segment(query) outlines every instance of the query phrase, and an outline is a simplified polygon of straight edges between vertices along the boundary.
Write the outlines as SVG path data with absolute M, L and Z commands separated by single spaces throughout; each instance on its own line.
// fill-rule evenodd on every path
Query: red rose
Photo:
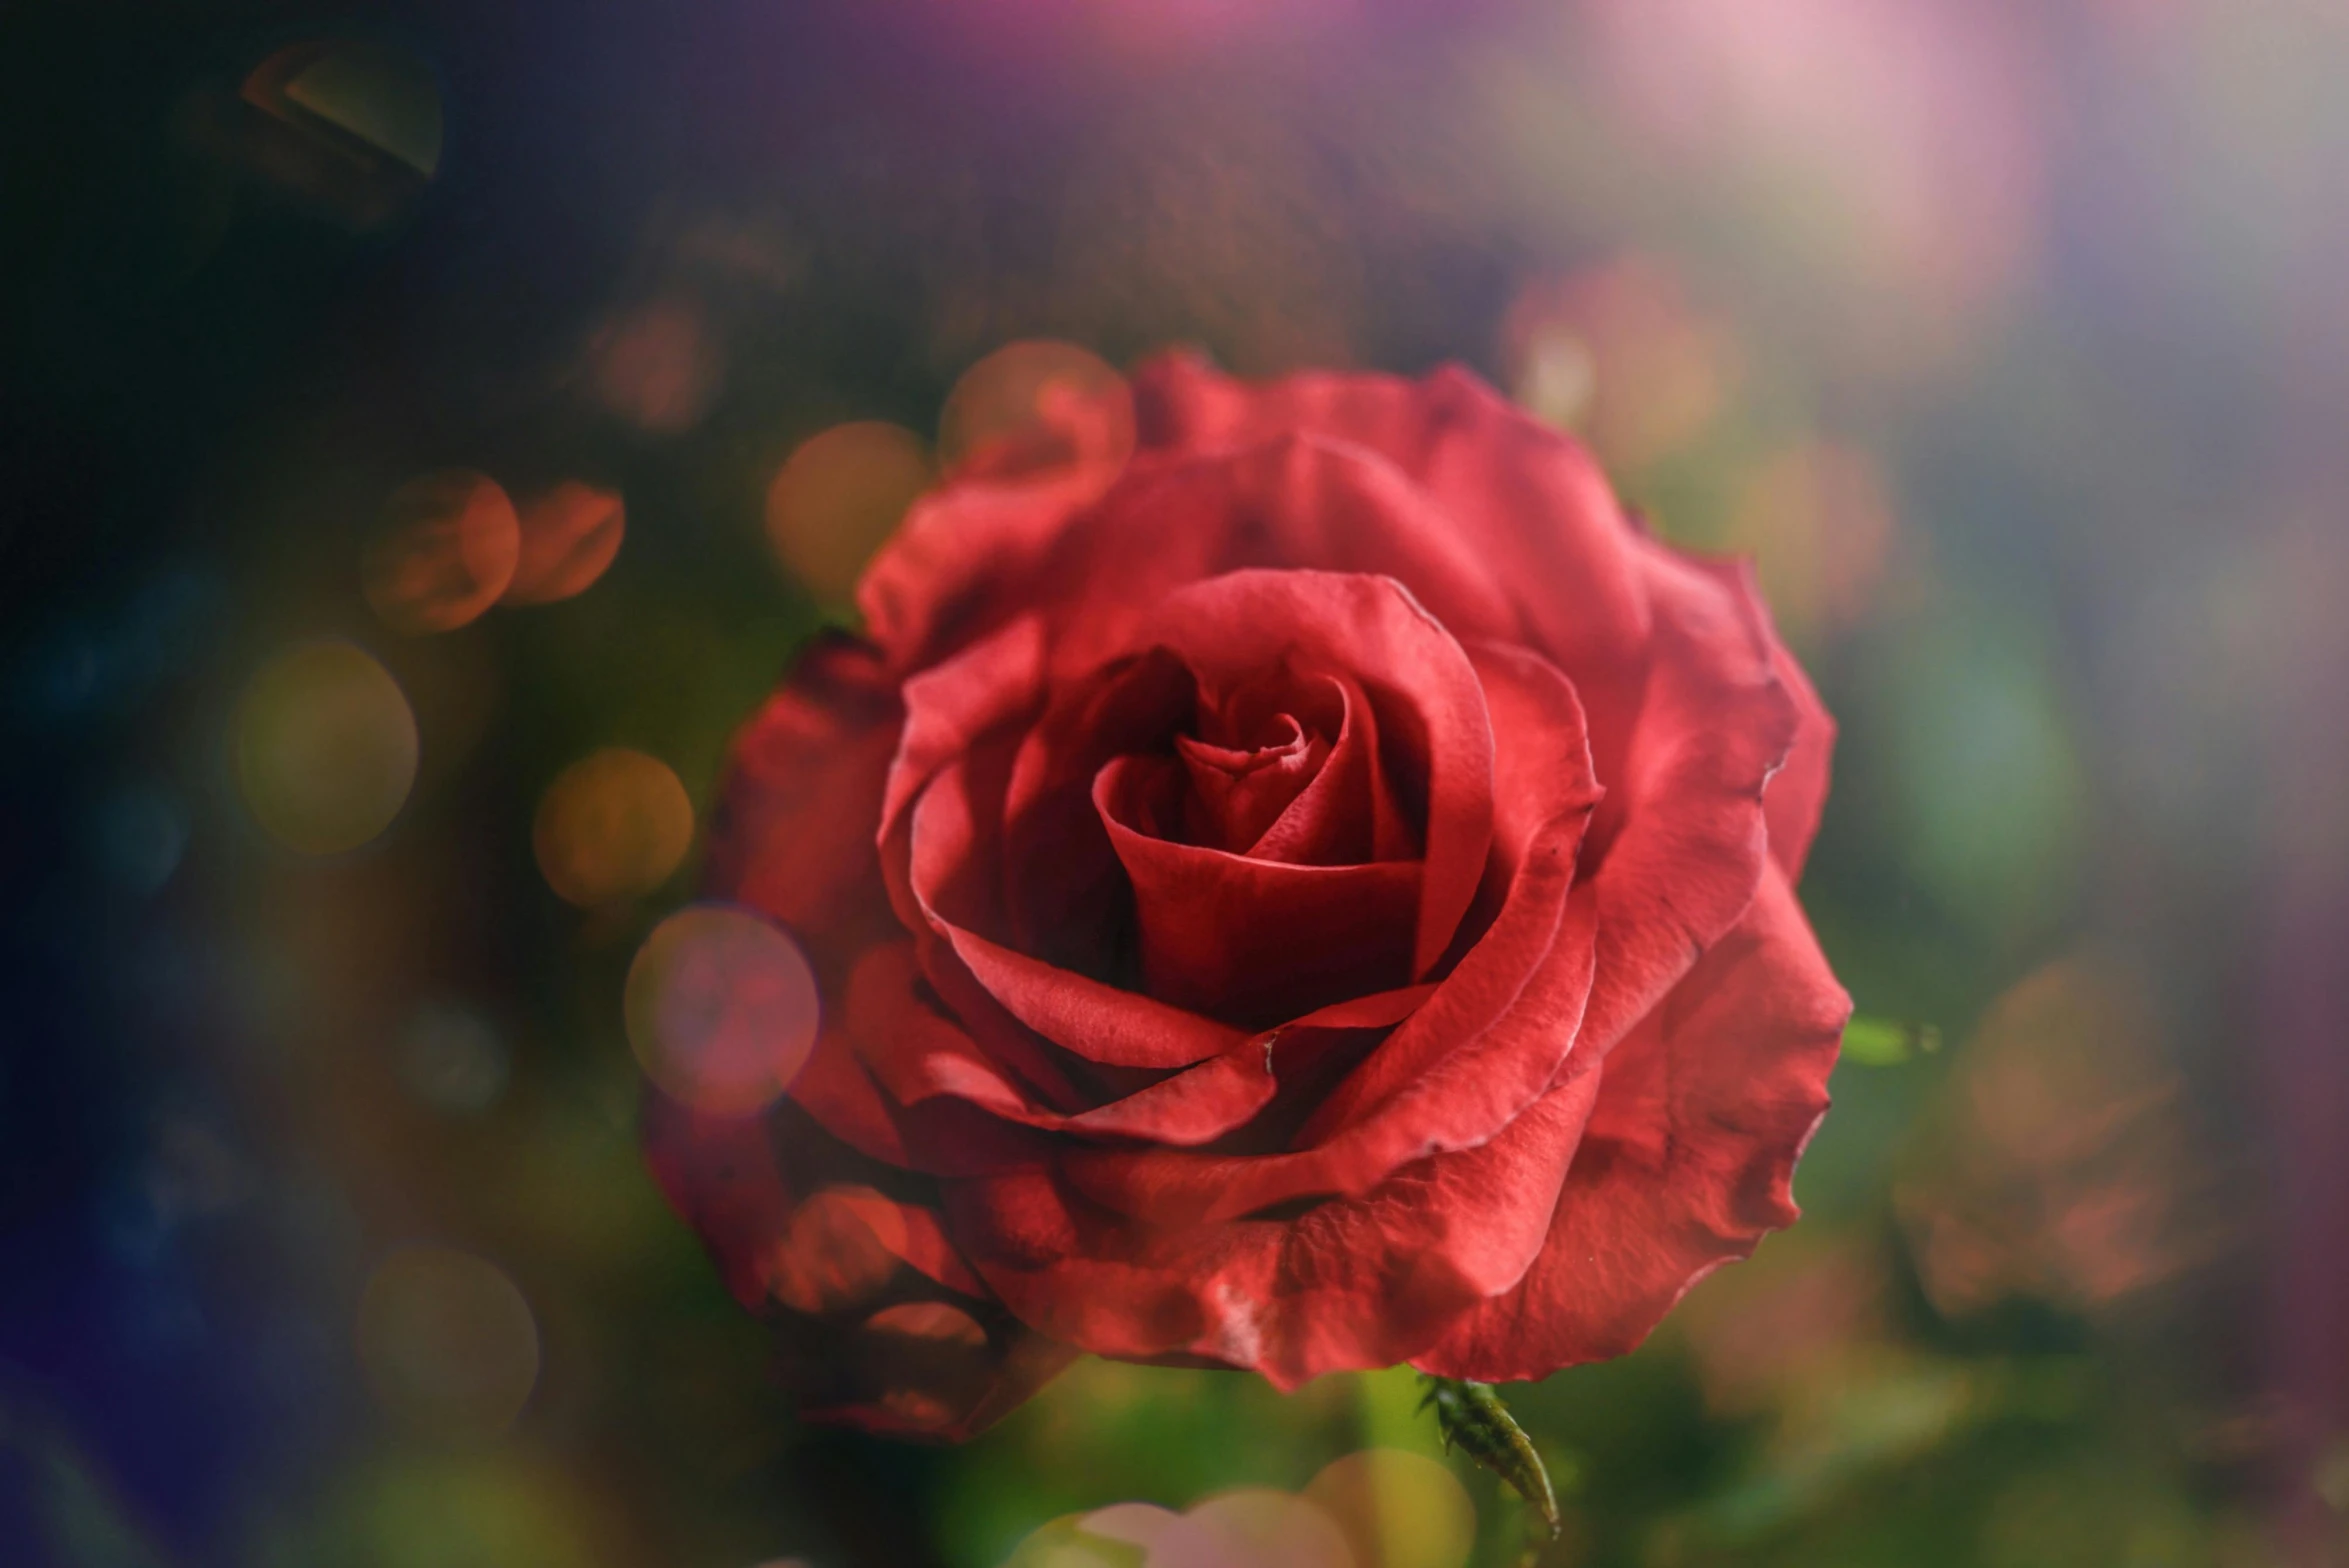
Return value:
M 1677 554 L 1627 520 L 1589 456 L 1455 369 L 1421 382 L 1316 373 L 1254 388 L 1172 357 L 1136 377 L 1137 448 L 1123 469 L 1045 483 L 971 471 L 923 499 L 859 587 L 869 640 L 822 642 L 738 738 L 711 847 L 713 893 L 766 913 L 798 936 L 819 975 L 826 1012 L 815 1052 L 776 1112 L 731 1124 L 656 1100 L 649 1133 L 654 1167 L 746 1299 L 776 1317 L 819 1412 L 886 1429 L 959 1437 L 1013 1406 L 1073 1353 L 1255 1369 L 1284 1389 L 1324 1372 L 1397 1364 L 1478 1380 L 1526 1379 L 1633 1348 L 1691 1282 L 1794 1219 L 1790 1172 L 1819 1117 L 1847 1006 L 1791 893 L 1824 799 L 1832 725 L 1738 568 Z

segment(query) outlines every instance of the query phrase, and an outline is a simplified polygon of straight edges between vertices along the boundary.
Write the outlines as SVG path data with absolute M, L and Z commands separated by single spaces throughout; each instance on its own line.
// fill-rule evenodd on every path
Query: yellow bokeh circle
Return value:
M 488 1438 L 510 1426 L 527 1401 L 539 1373 L 540 1351 L 536 1321 L 518 1287 L 494 1264 L 468 1253 L 443 1246 L 419 1244 L 393 1249 L 371 1274 L 358 1306 L 357 1347 L 370 1386 L 385 1411 L 403 1424 L 441 1438 Z
M 295 645 L 274 657 L 253 675 L 237 707 L 233 723 L 234 762 L 242 797 L 262 828 L 286 847 L 307 855 L 330 855 L 357 848 L 383 833 L 401 809 L 416 779 L 419 749 L 415 717 L 398 684 L 377 660 L 348 641 L 331 640 Z
M 768 540 L 780 564 L 820 599 L 846 599 L 867 559 L 893 531 L 915 499 L 930 485 L 934 473 L 922 438 L 901 426 L 881 421 L 855 421 L 831 427 L 801 442 L 777 472 L 767 494 L 765 520 Z
M 694 824 L 693 805 L 674 771 L 656 757 L 627 748 L 605 748 L 564 768 L 542 796 L 534 823 L 533 846 L 538 865 L 553 891 L 570 903 L 591 909 L 650 892 L 674 872 L 690 848 Z

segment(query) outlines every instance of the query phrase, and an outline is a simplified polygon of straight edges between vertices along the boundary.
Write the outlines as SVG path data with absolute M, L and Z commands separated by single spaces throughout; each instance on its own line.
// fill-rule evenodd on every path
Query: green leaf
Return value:
M 1864 1066 L 1879 1067 L 1902 1065 L 1918 1055 L 1938 1052 L 1941 1042 L 1939 1030 L 1930 1024 L 1856 1016 L 1847 1024 L 1842 1043 L 1842 1059 Z

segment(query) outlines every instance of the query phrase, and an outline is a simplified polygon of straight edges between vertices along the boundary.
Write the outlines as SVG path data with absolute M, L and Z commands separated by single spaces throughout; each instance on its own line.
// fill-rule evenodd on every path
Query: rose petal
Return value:
M 795 1154 L 790 1171 L 777 1153 L 778 1127 L 770 1116 L 726 1117 L 700 1112 L 652 1091 L 644 1108 L 647 1163 L 671 1204 L 697 1231 L 720 1264 L 730 1290 L 747 1306 L 758 1308 L 774 1293 L 778 1248 L 791 1238 L 794 1221 L 817 1193 L 831 1194 L 862 1217 L 875 1243 L 935 1282 L 968 1294 L 984 1296 L 985 1288 L 946 1236 L 934 1204 L 887 1195 L 872 1184 L 905 1185 L 904 1171 L 870 1161 L 786 1112 L 781 1131 Z
M 879 891 L 873 841 L 879 818 L 880 792 L 898 742 L 900 702 L 877 652 L 842 635 L 817 639 L 801 654 L 787 683 L 737 733 L 730 748 L 721 799 L 711 819 L 705 885 L 710 895 L 759 909 L 790 929 L 818 961 L 888 919 Z
M 1086 1058 L 1119 1066 L 1174 1067 L 1223 1053 L 1240 1037 L 1228 1029 L 1020 953 L 981 934 L 1004 923 L 990 832 L 1000 823 L 1021 737 L 998 724 L 1034 699 L 1038 634 L 1032 622 L 1021 622 L 976 649 L 907 682 L 908 727 L 891 772 L 892 793 L 881 829 L 883 868 L 900 915 L 909 927 L 945 939 L 921 947 L 925 970 L 960 1018 L 985 1035 L 990 1049 L 1061 1108 L 1075 1109 L 1079 1096 L 1057 1067 L 1021 1034 L 1021 1025 Z
M 1245 1037 L 1243 1033 L 1026 955 L 981 933 L 1004 924 L 989 834 L 1001 821 L 1022 743 L 1016 734 L 993 732 L 1040 698 L 1041 630 L 1034 621 L 1022 621 L 905 683 L 906 726 L 890 776 L 881 829 L 883 869 L 901 919 L 911 928 L 941 936 L 954 959 L 1014 1020 L 1082 1058 L 1114 1066 L 1171 1068 L 1221 1055 Z M 986 1031 L 991 1049 L 1063 1106 L 1074 1107 L 1074 1091 L 1015 1033 L 992 1029 L 955 971 L 925 947 L 925 969 L 966 1023 Z
M 1491 841 L 1493 740 L 1482 689 L 1460 644 L 1392 579 L 1311 571 L 1238 571 L 1173 592 L 1139 630 L 1138 640 L 1173 648 L 1209 688 L 1224 687 L 1291 657 L 1351 673 L 1392 709 L 1382 717 L 1383 732 L 1425 772 L 1424 870 L 1412 956 L 1412 978 L 1423 976 L 1441 955 L 1477 889 Z
M 912 1107 L 944 1098 L 962 1101 L 1002 1120 L 1035 1129 L 1092 1136 L 1132 1138 L 1179 1146 L 1209 1142 L 1246 1123 L 1271 1097 L 1276 1087 L 1264 1052 L 1242 1046 L 1079 1114 L 1064 1114 L 1041 1103 L 977 1045 L 957 1022 L 924 1005 L 913 992 L 919 973 L 909 943 L 875 950 L 859 965 L 849 988 L 849 1027 L 862 1058 L 884 1090 L 902 1106 Z
M 1625 553 L 1632 534 L 1600 469 L 1582 445 L 1539 423 L 1464 369 L 1447 366 L 1421 382 L 1374 374 L 1303 372 L 1260 387 L 1234 382 L 1194 355 L 1172 353 L 1149 363 L 1133 377 L 1143 445 L 1187 452 L 1244 447 L 1299 432 L 1350 442 L 1375 453 L 1431 498 L 1473 570 L 1423 574 L 1415 560 L 1370 565 L 1351 553 L 1364 547 L 1276 517 L 1285 559 L 1395 574 L 1460 635 L 1511 635 L 1547 654 L 1587 689 L 1597 671 L 1633 655 L 1646 635 L 1640 580 Z M 1496 618 L 1488 601 L 1446 591 L 1474 576 L 1494 586 L 1510 607 Z
M 1361 1197 L 1331 1200 L 1292 1220 L 1253 1219 L 1167 1230 L 1131 1224 L 1094 1207 L 1046 1168 L 957 1184 L 949 1200 L 951 1231 L 964 1242 L 977 1269 L 1014 1313 L 1049 1337 L 1101 1354 L 1133 1358 L 1191 1357 L 1258 1371 L 1283 1390 L 1330 1371 L 1385 1366 L 1418 1353 L 1464 1311 L 1516 1282 L 1541 1244 L 1541 1229 L 1588 1108 L 1564 1091 L 1547 1096 L 1479 1148 L 1418 1160 Z
M 1130 757 L 1111 763 L 1096 781 L 1095 803 L 1133 887 L 1145 986 L 1151 995 L 1186 1009 L 1260 1027 L 1328 1002 L 1409 983 L 1416 917 L 1421 906 L 1422 865 L 1411 861 L 1334 866 L 1288 864 L 1150 837 L 1132 825 L 1138 813 L 1137 795 L 1157 779 L 1170 783 L 1173 763 Z
M 1749 1255 L 1763 1234 L 1793 1222 L 1791 1171 L 1828 1103 L 1827 1087 L 1850 1003 L 1830 973 L 1783 875 L 1772 867 L 1736 930 L 1712 946 L 1669 998 L 1603 1061 L 1596 1109 L 1560 1196 L 1543 1253 L 1519 1285 L 1479 1309 L 1413 1363 L 1440 1375 L 1495 1381 L 1541 1378 L 1565 1365 L 1621 1354 L 1635 1347 L 1684 1291 L 1713 1267 Z M 1555 1094 L 1585 1094 L 1590 1073 L 1578 1060 Z
M 1029 1398 L 1074 1358 L 1074 1350 L 1030 1331 L 993 1304 L 964 1296 L 907 1300 L 885 1307 L 856 1326 L 794 1317 L 780 1325 L 785 1381 L 801 1393 L 805 1420 L 846 1425 L 895 1438 L 931 1442 L 964 1442 Z
M 1020 739 L 1001 813 L 1000 902 L 1011 948 L 1044 961 L 1104 979 L 1117 978 L 1121 946 L 1130 926 L 1131 888 L 1092 803 L 1092 780 L 1104 764 L 1120 754 L 1161 751 L 1197 710 L 1195 677 L 1168 650 L 1153 650 L 1131 659 L 1117 661 L 1055 698 L 1045 713 Z
M 976 638 L 999 624 L 1007 612 L 1002 585 L 1021 580 L 1112 477 L 1087 470 L 1060 484 L 1029 484 L 979 476 L 948 483 L 916 500 L 892 536 L 870 560 L 857 584 L 855 600 L 871 639 L 888 653 L 892 669 L 905 672 L 932 662 L 954 636 Z
M 1116 1136 L 1179 1148 L 1209 1143 L 1247 1124 L 1273 1097 L 1277 1087 L 1269 1054 L 1251 1042 L 1232 1052 L 1179 1071 L 1128 1096 L 1069 1119 L 1069 1130 L 1100 1136 Z
M 1244 850 L 1251 858 L 1305 864 L 1337 865 L 1365 861 L 1416 859 L 1423 852 L 1418 833 L 1404 817 L 1379 758 L 1379 727 L 1374 707 L 1359 681 L 1348 673 L 1325 676 L 1341 704 L 1335 742 L 1316 776 Z
M 939 770 L 964 755 L 988 732 L 1031 711 L 1041 701 L 1045 635 L 1041 622 L 1025 617 L 904 682 L 902 690 L 904 716 L 896 753 L 888 771 L 877 838 L 887 843 L 910 807 Z M 910 928 L 922 922 L 900 906 Z
M 1798 884 L 1822 814 L 1829 787 L 1836 726 L 1805 671 L 1777 635 L 1772 617 L 1753 580 L 1748 562 L 1742 560 L 1679 556 L 1677 560 L 1712 577 L 1749 606 L 1769 653 L 1772 671 L 1797 715 L 1797 729 L 1784 761 L 1766 783 L 1764 807 L 1770 854 L 1791 883 Z
M 1104 505 L 1075 518 L 1026 593 L 1054 622 L 1054 671 L 1064 674 L 1089 668 L 1135 642 L 1137 629 L 1158 615 L 1169 591 L 1237 571 L 1305 568 L 1322 573 L 1394 577 L 1455 636 L 1514 636 L 1518 619 L 1488 568 L 1464 548 L 1458 521 L 1388 462 L 1359 447 L 1290 432 L 1242 449 L 1190 454 L 1137 465 Z
M 899 1104 L 911 1107 L 942 1096 L 963 1100 L 1006 1120 L 1039 1127 L 1057 1127 L 1063 1118 L 1051 1110 L 1052 1100 L 1070 1104 L 1076 1097 L 1064 1082 L 1043 1091 L 1016 1081 L 1007 1065 L 982 1053 L 963 1026 L 925 1002 L 914 991 L 922 975 L 911 941 L 871 949 L 857 965 L 848 985 L 848 1031 L 862 1063 L 885 1092 Z
M 1829 788 L 1836 727 L 1813 686 L 1791 653 L 1781 645 L 1773 649 L 1773 666 L 1781 684 L 1800 714 L 1799 727 L 1786 759 L 1767 787 L 1764 804 L 1771 855 L 1791 883 L 1799 881 L 1820 822 Z
M 1147 997 L 1037 962 L 940 918 L 936 923 L 957 956 L 1013 1016 L 1054 1043 L 1090 1061 L 1109 1066 L 1160 1069 L 1184 1066 L 1229 1052 L 1248 1032 Z
M 1054 623 L 1055 670 L 1074 674 L 1120 648 L 1168 589 L 1244 567 L 1297 565 L 1395 576 L 1455 635 L 1529 643 L 1569 671 L 1582 693 L 1603 778 L 1627 741 L 1645 667 L 1646 606 L 1632 548 L 1638 539 L 1586 451 L 1531 419 L 1466 372 L 1450 368 L 1421 383 L 1376 376 L 1306 374 L 1258 388 L 1229 381 L 1193 358 L 1167 356 L 1136 375 L 1146 448 L 1100 505 L 1052 510 L 958 500 L 953 547 L 909 544 L 867 606 L 868 623 L 902 669 L 932 656 L 943 626 L 974 640 L 1018 613 L 1041 613 Z
M 849 1310 L 872 1302 L 885 1290 L 910 1252 L 922 1251 L 958 1291 L 985 1295 L 984 1286 L 953 1250 L 930 1208 L 903 1205 L 868 1186 L 834 1184 L 820 1187 L 796 1208 L 786 1231 L 769 1246 L 767 1295 L 796 1310 L 812 1314 Z M 911 1235 L 916 1221 L 924 1228 L 918 1245 Z
M 806 1111 L 825 1131 L 859 1153 L 897 1167 L 937 1177 L 985 1174 L 1031 1163 L 1049 1153 L 1040 1134 L 1007 1123 L 959 1101 L 942 1100 L 904 1107 L 884 1093 L 866 1068 L 846 1030 L 828 1021 L 790 1091 L 790 1102 Z
M 970 865 L 976 831 L 962 766 L 952 766 L 915 808 L 907 846 L 908 880 L 920 919 L 946 941 L 954 957 L 1013 1018 L 1054 1043 L 1089 1061 L 1121 1067 L 1174 1068 L 1226 1053 L 1245 1038 L 1245 1032 L 1151 998 L 1043 962 L 991 940 L 974 929 L 985 913 L 958 899 L 955 878 Z M 952 994 L 947 999 L 961 1011 L 966 999 Z
M 1489 1138 L 1542 1095 L 1576 1043 L 1595 953 L 1596 899 L 1570 901 L 1575 852 L 1598 796 L 1575 695 L 1559 673 L 1529 653 L 1480 647 L 1471 650 L 1496 721 L 1500 843 L 1507 897 L 1486 933 L 1413 1015 L 1334 1091 L 1308 1124 L 1294 1153 L 1242 1157 L 1157 1151 L 1071 1151 L 1065 1162 L 1071 1182 L 1095 1202 L 1159 1225 L 1228 1218 L 1314 1194 L 1363 1192 L 1403 1164 L 1437 1150 L 1468 1148 Z
M 899 706 L 894 685 L 874 651 L 843 636 L 811 644 L 785 686 L 736 736 L 722 802 L 712 821 L 707 878 L 711 891 L 770 913 L 799 934 L 829 993 L 837 992 L 862 949 L 903 937 L 880 886 L 870 829 L 879 816 L 880 790 L 898 746 Z M 962 1174 L 1033 1158 L 1035 1153 L 998 1122 L 949 1113 L 910 1114 L 879 1093 L 835 1019 L 830 994 L 815 1047 L 789 1092 L 832 1136 L 878 1161 L 909 1169 Z
M 1189 841 L 1245 854 L 1320 774 L 1332 747 L 1327 735 L 1307 732 L 1294 715 L 1283 712 L 1274 721 L 1286 729 L 1278 744 L 1266 744 L 1250 749 L 1217 745 L 1190 735 L 1176 735 L 1174 746 L 1190 782 L 1186 828 Z
M 1634 737 L 1592 832 L 1598 865 L 1588 878 L 1599 902 L 1599 962 L 1581 1049 L 1601 1053 L 1650 1010 L 1706 949 L 1735 923 L 1753 896 L 1768 856 L 1763 793 L 1794 741 L 1800 715 L 1775 669 L 1773 643 L 1748 573 L 1707 568 L 1659 545 L 1643 544 L 1638 553 L 1654 615 L 1652 668 Z

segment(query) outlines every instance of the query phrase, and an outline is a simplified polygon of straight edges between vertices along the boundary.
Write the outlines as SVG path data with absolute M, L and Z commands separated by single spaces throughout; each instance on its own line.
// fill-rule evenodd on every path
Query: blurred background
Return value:
M 744 1315 L 639 1163 L 623 982 L 648 931 L 689 899 L 724 741 L 940 465 L 1171 342 L 1244 372 L 1465 363 L 1597 449 L 1624 492 L 1672 540 L 1746 553 L 1843 727 L 1838 782 L 1803 898 L 1861 1013 L 1798 1187 L 1805 1222 L 1704 1284 L 1638 1354 L 1512 1392 L 1564 1494 L 1550 1565 L 2285 1565 L 2349 1563 L 2349 441 L 2349 13 L 2325 0 L 876 0 L 695 6 L 122 0 L 0 13 L 0 876 L 0 1563 L 408 1568 L 1115 1568 L 1144 1502 L 1215 1524 L 1223 1565 L 1444 1568 L 1517 1562 L 1526 1523 L 1486 1476 L 1441 1457 L 1408 1373 L 1326 1379 L 1285 1400 L 1249 1377 L 1083 1363 L 978 1442 L 930 1451 L 799 1425 Z

